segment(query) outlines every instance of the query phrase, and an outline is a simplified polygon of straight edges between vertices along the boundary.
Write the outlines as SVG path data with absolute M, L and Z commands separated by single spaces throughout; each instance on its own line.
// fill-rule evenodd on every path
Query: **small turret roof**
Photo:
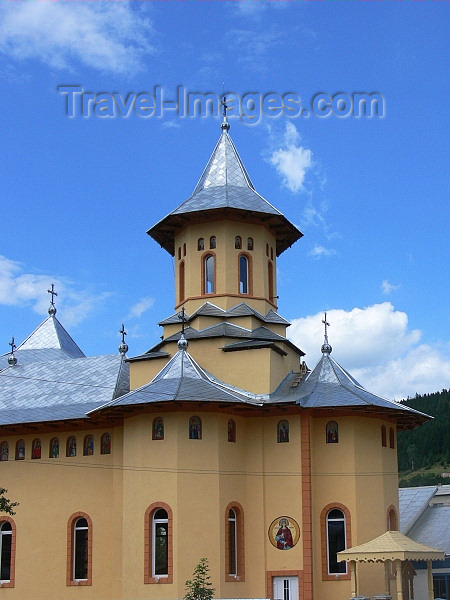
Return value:
M 172 255 L 174 255 L 174 234 L 186 225 L 186 215 L 190 214 L 191 218 L 201 221 L 217 218 L 230 211 L 238 213 L 249 222 L 264 222 L 269 228 L 273 227 L 273 231 L 277 239 L 276 250 L 279 255 L 301 237 L 302 233 L 291 223 L 273 206 L 256 191 L 249 177 L 241 159 L 226 128 L 224 128 L 209 160 L 191 196 L 152 228 L 147 233 Z

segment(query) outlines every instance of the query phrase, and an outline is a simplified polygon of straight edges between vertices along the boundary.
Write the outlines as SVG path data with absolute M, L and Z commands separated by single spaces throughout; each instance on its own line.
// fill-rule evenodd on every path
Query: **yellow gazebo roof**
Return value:
M 398 531 L 388 531 L 378 537 L 366 543 L 342 551 L 337 554 L 339 560 L 362 562 L 384 562 L 388 560 L 445 560 L 445 553 L 443 551 L 420 544 L 409 538 Z

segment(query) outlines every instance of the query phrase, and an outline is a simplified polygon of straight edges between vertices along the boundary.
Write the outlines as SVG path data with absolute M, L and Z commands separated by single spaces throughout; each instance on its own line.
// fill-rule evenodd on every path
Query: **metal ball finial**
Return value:
M 179 350 L 187 350 L 189 344 L 183 333 L 182 333 L 180 338 L 178 341 L 177 345 Z

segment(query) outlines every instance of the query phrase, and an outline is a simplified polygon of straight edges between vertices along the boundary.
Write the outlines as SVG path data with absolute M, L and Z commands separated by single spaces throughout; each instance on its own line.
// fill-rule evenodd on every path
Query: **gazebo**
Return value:
M 351 583 L 351 597 L 356 598 L 358 594 L 359 584 L 356 569 L 356 563 L 363 562 L 383 562 L 385 566 L 385 596 L 390 597 L 390 565 L 394 564 L 396 568 L 396 581 L 397 585 L 396 600 L 403 600 L 402 563 L 406 561 L 426 561 L 428 576 L 428 600 L 433 600 L 432 560 L 445 560 L 444 551 L 429 547 L 414 541 L 398 531 L 388 531 L 378 537 L 368 542 L 355 547 L 344 550 L 338 553 L 338 560 L 343 560 L 350 563 Z

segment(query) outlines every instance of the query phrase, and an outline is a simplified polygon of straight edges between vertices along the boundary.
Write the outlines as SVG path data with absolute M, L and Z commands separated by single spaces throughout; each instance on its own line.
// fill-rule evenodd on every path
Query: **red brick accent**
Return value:
M 158 501 L 151 504 L 147 509 L 145 513 L 144 526 L 144 584 L 166 584 L 173 583 L 173 515 L 172 510 L 169 505 L 160 501 Z M 160 508 L 166 510 L 168 517 L 168 576 L 152 577 L 152 522 L 153 514 Z
M 303 573 L 301 581 L 301 592 L 300 597 L 304 600 L 312 600 L 313 596 L 313 572 L 312 549 L 312 511 L 311 488 L 311 456 L 310 433 L 310 417 L 302 415 L 301 420 L 301 461 L 302 483 L 302 529 L 303 551 Z
M 273 599 L 273 578 L 278 576 L 283 577 L 298 576 L 299 596 L 300 600 L 305 600 L 301 594 L 301 590 L 304 589 L 304 572 L 300 570 L 281 570 L 277 571 L 266 571 L 266 598 Z
M 351 519 L 350 512 L 347 507 L 340 503 L 337 502 L 331 503 L 324 507 L 320 516 L 321 538 L 322 566 L 322 580 L 326 580 L 330 581 L 350 579 L 350 572 L 347 567 L 347 573 L 329 574 L 328 572 L 327 555 L 327 528 L 326 517 L 329 511 L 333 509 L 341 509 L 345 516 L 346 532 L 346 547 L 350 549 L 352 545 L 351 536 Z
M 0 524 L 6 522 L 10 522 L 12 531 L 11 536 L 12 536 L 11 543 L 10 573 L 10 581 L 2 583 L 2 588 L 15 588 L 15 567 L 16 545 L 16 527 L 15 523 L 13 519 L 7 516 L 2 515 L 0 519 Z
M 242 506 L 237 502 L 232 502 L 227 505 L 225 512 L 225 581 L 233 582 L 237 581 L 235 577 L 228 574 L 229 539 L 228 515 L 231 508 L 235 511 L 237 521 L 236 525 L 237 543 L 237 575 L 240 581 L 245 581 L 245 549 L 244 526 L 244 514 Z
M 67 552 L 66 575 L 66 586 L 92 586 L 92 549 L 93 545 L 92 541 L 93 535 L 93 528 L 92 521 L 88 514 L 84 512 L 76 512 L 69 517 L 67 528 Z M 74 523 L 79 518 L 85 518 L 88 524 L 88 575 L 86 580 L 75 580 L 73 577 L 73 559 L 74 541 L 73 537 L 74 529 Z

